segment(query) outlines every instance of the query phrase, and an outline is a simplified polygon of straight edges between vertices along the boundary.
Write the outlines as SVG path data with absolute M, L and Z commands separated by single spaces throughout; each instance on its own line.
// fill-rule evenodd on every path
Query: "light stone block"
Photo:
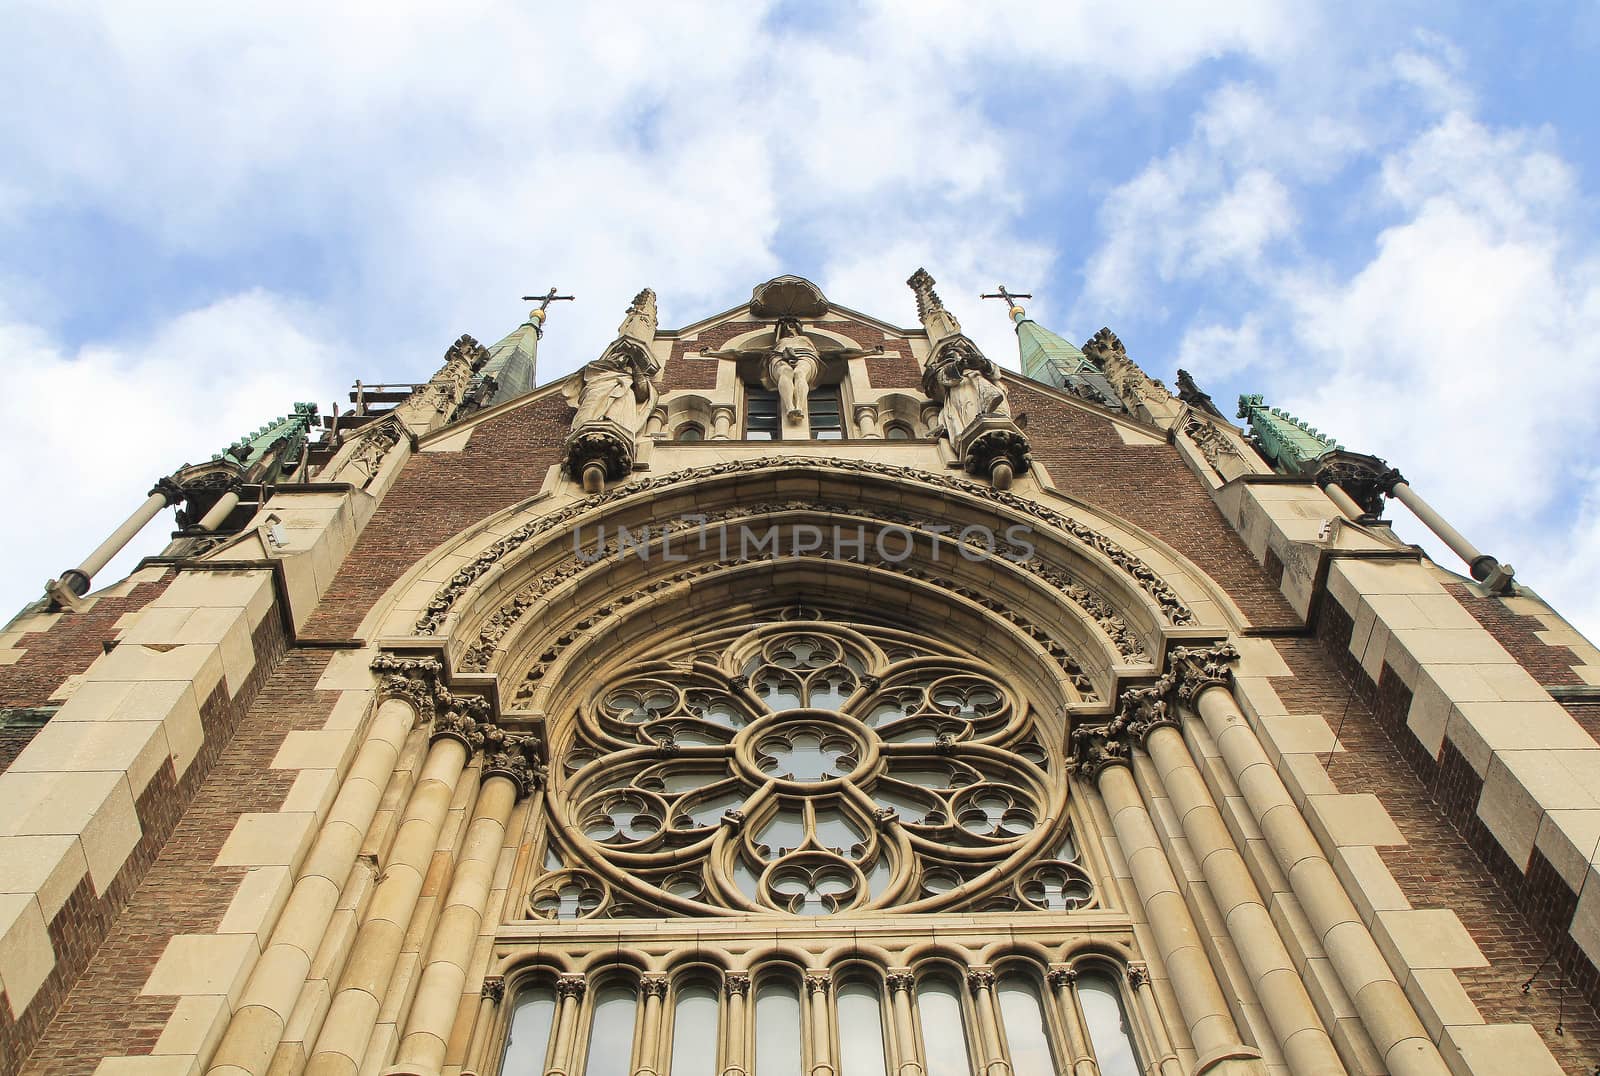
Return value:
M 259 612 L 272 605 L 272 573 L 264 568 L 220 571 L 184 571 L 179 573 L 162 593 L 150 603 L 152 607 L 171 608 L 226 608 L 249 609 L 259 621 Z
M 168 761 L 170 753 L 163 729 L 159 722 L 51 722 L 39 731 L 11 765 L 11 771 L 18 773 L 78 773 L 102 771 L 125 774 L 135 795 L 143 791 L 157 771 Z
M 1414 685 L 1411 705 L 1406 718 L 1406 723 L 1409 730 L 1434 758 L 1438 757 L 1444 741 L 1446 728 L 1453 705 L 1452 700 L 1425 669 Z
M 1560 1076 L 1564 1072 L 1531 1024 L 1487 1024 L 1448 1026 L 1440 1045 L 1441 1053 L 1454 1072 L 1466 1072 L 1478 1076 Z
M 204 731 L 197 702 L 189 685 L 178 681 L 131 682 L 105 681 L 84 683 L 52 719 L 51 723 L 94 721 L 114 721 L 118 722 L 157 721 L 162 724 L 176 773 L 179 777 L 186 772 L 204 742 Z
M 1454 1025 L 1484 1024 L 1484 1020 L 1453 971 L 1445 969 L 1425 969 L 1412 972 L 1405 984 L 1405 992 L 1420 1017 L 1429 1036 L 1437 1043 L 1441 1040 L 1445 1028 Z
M 195 610 L 173 641 L 184 644 L 213 644 L 219 648 L 229 696 L 234 698 L 243 687 L 255 665 L 255 656 L 250 624 L 245 610 L 226 608 L 204 608 Z
M 39 905 L 33 894 L 0 894 L 0 989 L 6 994 L 13 1017 L 20 1017 L 55 967 L 55 957 L 47 926 Z
M 1550 810 L 1543 816 L 1535 841 L 1535 845 L 1574 892 L 1578 890 L 1590 865 L 1590 859 L 1600 841 L 1600 810 Z
M 238 997 L 258 955 L 254 936 L 247 934 L 184 934 L 172 937 L 141 990 L 141 995 L 222 995 L 232 1001 Z
M 1396 629 L 1391 633 L 1394 643 L 1405 649 L 1420 665 L 1439 664 L 1459 664 L 1502 663 L 1510 660 L 1509 653 L 1483 628 L 1450 629 L 1430 628 Z
M 1446 736 L 1480 775 L 1487 774 L 1492 755 L 1501 752 L 1537 750 L 1600 750 L 1591 736 L 1556 701 L 1547 700 L 1543 702 L 1472 702 L 1455 704 L 1446 727 Z
M 304 812 L 313 814 L 319 824 L 325 820 L 327 812 L 337 796 L 339 789 L 338 772 L 333 770 L 303 770 L 296 777 L 280 809 L 285 812 L 296 813 Z
M 340 650 L 334 652 L 315 686 L 315 690 L 372 690 L 376 681 L 370 665 L 379 651 L 375 648 L 354 650 Z
M 93 1076 L 197 1076 L 202 1070 L 198 1056 L 179 1054 L 163 1054 L 104 1057 L 93 1071 Z
M 291 867 L 298 865 L 308 848 L 315 831 L 315 815 L 308 813 L 270 813 L 254 812 L 241 815 L 218 855 L 216 864 L 223 866 L 264 866 L 279 865 Z
M 178 641 L 177 637 L 184 624 L 194 613 L 195 609 L 184 607 L 163 607 L 153 603 L 132 615 L 131 622 L 117 637 L 122 644 L 168 644 Z
M 86 682 L 117 681 L 174 681 L 191 683 L 197 699 L 207 698 L 224 676 L 224 669 L 219 649 L 215 644 L 193 644 L 179 645 L 163 652 L 135 644 L 122 644 L 95 661 L 83 675 Z
M 273 769 L 344 769 L 356 745 L 353 730 L 327 730 L 305 731 L 288 732 L 269 767 Z
M 1307 797 L 1307 819 L 1313 831 L 1325 848 L 1368 845 L 1373 846 L 1404 845 L 1406 841 L 1382 804 L 1373 793 Z
M 1331 563 L 1329 571 L 1330 584 L 1336 577 L 1348 586 L 1350 591 L 1358 595 L 1407 594 L 1435 595 L 1444 593 L 1439 583 L 1431 577 L 1425 566 L 1416 561 L 1341 557 Z
M 153 1049 L 154 1055 L 195 1055 L 199 1057 L 210 1057 L 225 1031 L 231 1012 L 227 999 L 219 995 L 191 995 L 180 998 L 175 1007 Z
M 1586 884 L 1580 881 L 1582 893 L 1575 910 L 1569 931 L 1574 940 L 1592 962 L 1600 964 L 1600 869 L 1591 866 Z
M 65 835 L 79 838 L 96 891 L 103 893 L 143 834 L 125 774 L 110 772 L 58 773 L 28 773 L 9 770 L 0 775 L 0 835 Z
M 1391 967 L 1413 972 L 1420 969 L 1447 969 L 1488 966 L 1486 960 L 1455 912 L 1445 909 L 1413 909 L 1377 912 L 1372 934 Z
M 46 923 L 51 921 L 88 871 L 87 863 L 79 838 L 69 835 L 32 835 L 28 836 L 0 836 L 0 892 L 36 896 Z
M 1365 923 L 1370 927 L 1377 912 L 1409 909 L 1411 905 L 1376 848 L 1369 846 L 1349 846 L 1338 848 L 1330 858 L 1330 862 Z
M 288 898 L 293 885 L 293 876 L 288 866 L 263 866 L 250 869 L 240 883 L 216 931 L 220 934 L 249 934 L 255 936 L 259 948 L 264 946 Z
M 1336 748 L 1333 730 L 1321 714 L 1277 716 L 1265 716 L 1261 718 L 1259 732 L 1270 756 L 1275 760 L 1280 755 L 1305 754 L 1325 754 L 1331 751 L 1343 751 L 1342 746 Z

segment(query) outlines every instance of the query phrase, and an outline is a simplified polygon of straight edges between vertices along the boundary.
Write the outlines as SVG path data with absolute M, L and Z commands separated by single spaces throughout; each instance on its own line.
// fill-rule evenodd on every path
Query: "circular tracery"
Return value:
M 1072 910 L 1094 902 L 1092 883 L 1079 865 L 1049 850 L 1064 843 L 1065 774 L 1049 766 L 1033 714 L 1008 686 L 982 667 L 892 630 L 827 624 L 806 617 L 766 624 L 711 650 L 703 638 L 676 659 L 634 666 L 604 686 L 575 714 L 550 791 L 550 805 L 569 866 L 541 879 L 530 898 L 530 914 L 543 917 L 761 912 L 815 915 L 877 907 Z

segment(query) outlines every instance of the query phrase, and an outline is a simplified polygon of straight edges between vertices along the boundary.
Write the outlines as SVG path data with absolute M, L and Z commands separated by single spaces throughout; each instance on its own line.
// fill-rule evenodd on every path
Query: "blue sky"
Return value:
M 925 264 L 964 323 L 995 358 L 1015 363 L 1004 311 L 975 297 L 998 282 L 1035 293 L 1033 316 L 1078 341 L 1108 324 L 1154 377 L 1185 366 L 1220 403 L 1257 390 L 1358 450 L 1384 455 L 1479 545 L 1501 557 L 1593 637 L 1600 634 L 1600 455 L 1594 399 L 1600 387 L 1600 136 L 1593 113 L 1600 13 L 1595 4 L 1067 3 L 997 7 L 942 2 L 637 5 L 546 15 L 486 1 L 445 6 L 277 4 L 270 16 L 190 5 L 8 5 L 9 63 L 0 78 L 0 349 L 8 384 L 0 399 L 0 492 L 14 509 L 0 524 L 0 606 L 14 610 L 115 526 L 160 473 L 205 457 L 304 398 L 328 404 L 354 380 L 425 378 L 461 331 L 492 341 L 522 319 L 520 295 L 556 283 L 580 296 L 553 313 L 541 356 L 545 378 L 573 370 L 603 347 L 633 292 L 654 286 L 669 326 L 739 303 L 755 282 L 788 270 L 816 279 L 836 302 L 914 325 L 907 274 Z

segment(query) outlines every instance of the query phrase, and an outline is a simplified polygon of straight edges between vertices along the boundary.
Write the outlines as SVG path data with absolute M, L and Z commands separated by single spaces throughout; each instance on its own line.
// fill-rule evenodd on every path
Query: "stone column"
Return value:
M 1128 865 L 1162 963 L 1170 979 L 1197 1055 L 1196 1073 L 1256 1074 L 1262 1072 L 1257 1052 L 1243 1043 L 1163 847 L 1132 775 L 1128 746 L 1113 739 L 1079 749 L 1079 770 L 1095 782 Z M 1074 738 L 1086 743 L 1098 734 L 1079 729 Z
M 812 1076 L 833 1076 L 837 1069 L 832 1057 L 831 1013 L 829 999 L 831 976 L 827 971 L 812 971 L 803 976 L 808 1002 L 811 1037 L 811 1062 L 809 1070 Z
M 939 405 L 930 401 L 925 403 L 921 406 L 919 415 L 922 427 L 919 435 L 925 437 L 935 437 L 941 429 Z
M 209 532 L 214 532 L 223 524 L 241 499 L 238 486 L 234 485 L 226 490 L 218 499 L 213 506 L 197 524 L 199 529 Z
M 644 435 L 653 439 L 662 434 L 667 420 L 667 412 L 664 407 L 658 406 L 649 411 L 644 430 Z
M 145 502 L 137 509 L 77 567 L 69 569 L 49 585 L 52 591 L 63 590 L 73 597 L 80 597 L 88 592 L 92 578 L 102 569 L 162 510 L 185 499 L 184 491 L 169 477 L 158 481 L 149 493 Z
M 715 440 L 729 440 L 736 417 L 736 410 L 732 405 L 724 404 L 717 404 L 712 407 L 711 414 L 713 427 L 708 439 Z
M 1283 872 L 1373 1042 L 1393 1076 L 1443 1076 L 1447 1068 L 1307 824 L 1223 680 L 1214 674 L 1216 662 L 1238 656 L 1228 647 L 1208 652 L 1174 651 L 1175 660 L 1196 653 L 1211 658 L 1212 672 L 1198 685 L 1192 699 L 1276 861 Z
M 878 424 L 879 418 L 877 405 L 870 403 L 857 403 L 853 410 L 858 436 L 862 438 L 878 439 L 883 436 Z
M 994 996 L 995 974 L 991 967 L 974 967 L 967 971 L 966 979 L 977 1018 L 979 1034 L 979 1053 L 985 1076 L 1009 1076 L 1010 1069 L 1001 1040 Z
M 1502 565 L 1492 556 L 1483 553 L 1451 525 L 1406 482 L 1402 480 L 1393 484 L 1392 495 L 1404 505 L 1469 566 L 1470 573 L 1473 578 L 1497 587 L 1509 584 L 1513 569 Z
M 545 1076 L 568 1076 L 572 1071 L 573 1054 L 579 1035 L 578 1017 L 587 984 L 584 976 L 580 974 L 562 974 L 557 977 L 555 984 L 558 1005 L 554 1027 L 554 1042 L 550 1052 L 550 1067 Z
M 489 1067 L 486 1057 L 490 1047 L 496 1009 L 504 999 L 505 985 L 504 978 L 499 975 L 489 975 L 484 978 L 461 1076 L 475 1076 Z
M 1345 1069 L 1288 954 L 1277 929 L 1178 729 L 1168 722 L 1144 726 L 1146 747 L 1182 828 L 1290 1070 L 1298 1076 L 1342 1076 Z
M 417 700 L 432 704 L 425 679 L 397 676 L 390 687 L 410 694 L 383 700 L 298 877 L 259 960 L 252 971 L 208 1070 L 208 1076 L 259 1076 L 267 1070 L 340 899 L 341 889 L 353 868 L 408 733 L 417 716 Z M 416 662 L 410 671 L 425 672 L 438 663 Z
M 643 999 L 640 1041 L 641 1045 L 639 1062 L 633 1071 L 636 1076 L 657 1076 L 663 1051 L 661 1039 L 662 1017 L 665 997 L 668 991 L 669 981 L 665 975 L 654 974 L 640 976 L 640 989 Z
M 1356 501 L 1337 483 L 1331 482 L 1324 486 L 1324 491 L 1341 511 L 1351 520 L 1358 521 L 1365 517 L 1366 513 Z
M 506 825 L 517 800 L 532 789 L 536 774 L 525 753 L 533 744 L 521 738 L 504 736 L 496 731 L 499 749 L 486 757 L 476 807 L 462 847 L 458 865 L 436 927 L 393 1067 L 388 1070 L 389 1076 L 437 1076 L 444 1064 L 446 1046 L 461 1003 L 469 962 L 492 886 L 496 862 L 504 845 Z
M 1143 964 L 1130 964 L 1127 970 L 1127 981 L 1133 995 L 1132 1001 L 1144 1023 L 1149 1029 L 1149 1038 L 1158 1058 L 1154 1060 L 1146 1059 L 1147 1070 L 1154 1063 L 1162 1076 L 1182 1076 L 1182 1069 L 1161 1015 L 1159 1007 L 1150 984 L 1148 971 Z M 1130 1012 L 1130 1018 L 1135 1016 Z
M 724 989 L 727 1001 L 727 1025 L 722 1076 L 749 1076 L 749 1055 L 747 1029 L 748 1017 L 746 1004 L 752 980 L 748 973 L 736 972 L 724 975 Z
M 1098 1076 L 1098 1067 L 1093 1057 L 1091 1043 L 1077 1002 L 1075 987 L 1077 972 L 1070 967 L 1054 966 L 1047 971 L 1046 982 L 1053 992 L 1057 1009 L 1065 1028 L 1071 1076 Z
M 307 1076 L 354 1076 L 361 1064 L 399 954 L 456 787 L 478 733 L 475 720 L 453 711 L 437 718 L 432 742 L 411 794 L 366 917 L 359 930 L 305 1071 Z
M 885 982 L 890 994 L 891 1007 L 895 1036 L 895 1076 L 923 1076 L 924 1070 L 917 1053 L 917 1035 L 911 1005 L 911 994 L 915 985 L 915 978 L 909 968 L 889 969 L 885 977 Z

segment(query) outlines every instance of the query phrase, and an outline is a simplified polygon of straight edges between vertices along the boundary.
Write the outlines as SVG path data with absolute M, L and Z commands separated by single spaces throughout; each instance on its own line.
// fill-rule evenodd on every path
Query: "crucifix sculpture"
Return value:
M 980 294 L 981 299 L 1004 299 L 1010 307 L 1018 307 L 1018 299 L 1032 299 L 1031 293 L 1011 293 L 1004 284 L 999 284 L 996 293 Z
M 571 295 L 559 295 L 556 287 L 552 286 L 546 294 L 538 296 L 530 295 L 522 297 L 523 301 L 539 301 L 538 311 L 544 312 L 553 301 L 571 301 L 576 298 Z

